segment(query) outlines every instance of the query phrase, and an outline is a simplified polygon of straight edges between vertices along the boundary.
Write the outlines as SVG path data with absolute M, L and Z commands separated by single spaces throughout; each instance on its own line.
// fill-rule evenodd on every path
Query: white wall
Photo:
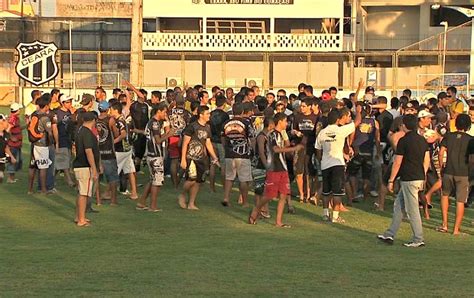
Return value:
M 343 0 L 294 0 L 294 4 L 290 5 L 245 4 L 204 4 L 205 0 L 200 0 L 200 4 L 194 4 L 192 0 L 143 0 L 143 12 L 144 18 L 167 17 L 214 17 L 225 18 L 234 17 L 257 18 L 317 18 L 326 17 L 339 18 L 343 16 Z

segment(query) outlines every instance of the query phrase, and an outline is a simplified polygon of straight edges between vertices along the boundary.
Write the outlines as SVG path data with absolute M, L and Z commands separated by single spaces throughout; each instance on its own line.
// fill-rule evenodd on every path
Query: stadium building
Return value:
M 58 57 L 59 75 L 43 87 L 50 90 L 52 86 L 84 90 L 99 84 L 111 89 L 124 78 L 148 89 L 164 89 L 182 84 L 231 87 L 256 84 L 267 90 L 282 88 L 292 90 L 301 82 L 309 82 L 318 90 L 336 85 L 343 93 L 354 90 L 360 77 L 382 92 L 396 93 L 407 87 L 414 89 L 440 89 L 447 81 L 440 73 L 456 73 L 460 76 L 450 76 L 448 82 L 454 82 L 466 91 L 471 54 L 471 28 L 468 17 L 451 9 L 433 9 L 433 4 L 470 7 L 470 1 L 371 0 L 172 0 L 84 0 L 79 2 L 67 0 L 0 0 L 0 100 L 6 92 L 6 101 L 19 97 L 32 86 L 17 77 L 14 70 L 18 56 L 15 49 L 17 43 L 36 40 L 55 42 L 59 49 Z

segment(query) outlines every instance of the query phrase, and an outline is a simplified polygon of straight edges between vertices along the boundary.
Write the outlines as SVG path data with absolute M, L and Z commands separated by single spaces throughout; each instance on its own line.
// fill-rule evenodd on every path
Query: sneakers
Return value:
M 127 190 L 123 192 L 120 192 L 122 195 L 129 196 L 131 193 Z
M 392 245 L 393 245 L 394 239 L 394 238 L 390 236 L 386 236 L 382 234 L 381 235 L 377 235 L 377 239 L 387 244 Z
M 325 215 L 323 215 L 322 220 L 324 222 L 331 222 L 331 218 L 329 216 Z
M 376 198 L 374 197 L 378 197 L 378 195 L 379 195 L 377 191 L 372 190 L 371 192 L 370 190 L 370 196 Z
M 418 248 L 416 247 L 421 247 L 425 246 L 425 245 L 424 241 L 419 241 L 421 242 L 412 242 L 404 243 L 403 246 L 407 247 Z

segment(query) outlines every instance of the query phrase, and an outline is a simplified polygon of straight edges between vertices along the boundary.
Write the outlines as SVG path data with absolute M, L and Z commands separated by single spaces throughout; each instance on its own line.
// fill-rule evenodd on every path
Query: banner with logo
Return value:
M 18 53 L 19 58 L 15 69 L 18 76 L 24 80 L 36 86 L 38 86 L 53 80 L 57 75 L 59 71 L 56 60 L 56 56 L 58 48 L 53 42 L 45 43 L 37 40 L 30 43 L 19 43 L 16 48 Z

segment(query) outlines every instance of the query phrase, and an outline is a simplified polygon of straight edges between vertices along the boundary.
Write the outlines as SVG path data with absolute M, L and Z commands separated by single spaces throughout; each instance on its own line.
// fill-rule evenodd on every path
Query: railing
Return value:
M 290 52 L 340 52 L 343 48 L 342 35 L 338 34 L 269 34 L 265 33 L 261 34 L 224 34 L 164 33 L 159 32 L 155 33 L 143 33 L 143 51 L 246 51 L 244 52 L 253 51 L 259 52 L 263 51 Z

